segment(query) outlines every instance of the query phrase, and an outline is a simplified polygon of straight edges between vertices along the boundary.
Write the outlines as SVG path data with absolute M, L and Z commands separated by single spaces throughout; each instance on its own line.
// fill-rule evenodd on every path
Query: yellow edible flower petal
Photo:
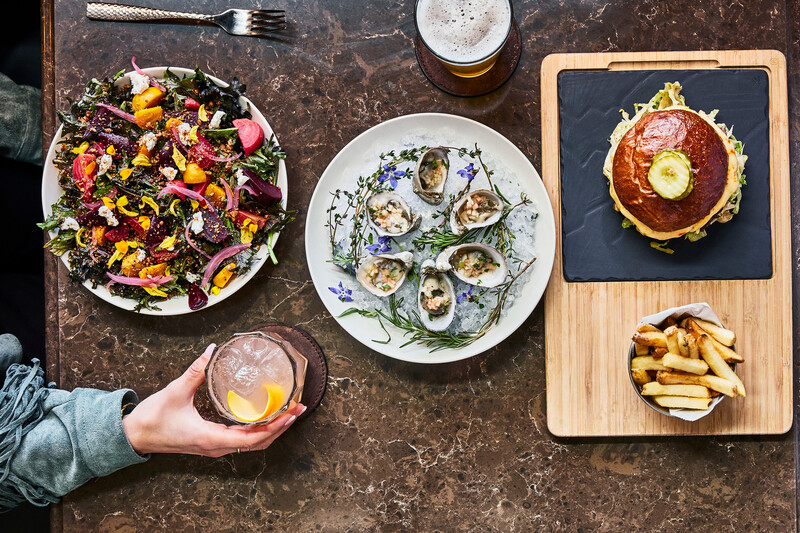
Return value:
M 174 199 L 171 203 L 169 209 L 169 210 L 174 216 L 178 216 L 174 209 L 176 205 L 180 202 L 180 199 Z
M 125 254 L 120 252 L 118 249 L 111 257 L 108 262 L 107 265 L 108 267 L 112 266 L 114 262 L 118 260 L 123 258 Z
M 106 207 L 112 210 L 116 208 L 116 203 L 115 205 L 114 201 L 109 198 L 104 196 L 102 199 L 102 201 Z
M 204 105 L 205 104 L 201 105 L 198 111 L 198 116 L 199 120 L 204 122 L 208 121 L 208 115 Z
M 247 229 L 243 228 L 240 233 L 241 242 L 244 244 L 251 243 L 253 239 L 253 232 L 252 232 Z
M 160 213 L 160 209 L 157 203 L 151 198 L 147 196 L 143 196 L 140 203 L 139 207 L 142 208 L 146 205 L 155 211 L 157 217 Z
M 199 202 L 194 200 L 191 200 L 190 202 L 193 209 L 196 210 L 199 206 Z
M 177 146 L 173 146 L 173 151 L 172 158 L 178 168 L 182 172 L 186 170 L 186 159 L 179 151 Z
M 84 154 L 89 147 L 89 143 L 85 140 L 82 144 L 70 151 L 73 153 L 76 154 Z
M 174 235 L 164 239 L 158 247 L 159 248 L 164 250 L 168 249 L 174 245 L 176 241 L 176 237 Z
M 199 141 L 198 136 L 197 138 L 197 133 L 199 126 L 195 125 L 191 129 L 189 133 L 189 137 L 192 142 L 194 143 L 198 143 Z
M 150 217 L 146 216 L 139 216 L 137 220 L 144 230 L 148 230 L 150 226 Z
M 138 248 L 140 245 L 140 243 L 136 241 L 126 241 L 129 248 Z
M 210 292 L 214 295 L 219 295 L 220 291 L 220 288 L 216 286 L 213 286 Z
M 83 233 L 85 233 L 85 227 L 80 227 L 75 236 L 75 240 L 77 245 L 81 247 L 86 247 L 86 244 L 81 241 L 81 236 L 82 238 Z
M 249 231 L 253 233 L 256 233 L 258 229 L 258 225 L 254 223 L 250 223 L 248 227 Z
M 147 287 L 141 287 L 149 294 L 155 296 L 167 298 L 169 295 L 163 291 L 160 290 L 155 288 Z
M 113 156 L 114 155 L 116 155 L 116 151 L 114 146 L 113 145 L 109 145 L 106 149 L 106 153 Z
M 133 169 L 127 168 L 123 168 L 125 169 L 121 169 L 119 173 L 120 177 L 123 181 L 127 180 L 131 175 L 133 173 Z
M 148 156 L 140 153 L 136 157 L 135 156 L 131 162 L 134 166 L 151 166 L 150 160 Z

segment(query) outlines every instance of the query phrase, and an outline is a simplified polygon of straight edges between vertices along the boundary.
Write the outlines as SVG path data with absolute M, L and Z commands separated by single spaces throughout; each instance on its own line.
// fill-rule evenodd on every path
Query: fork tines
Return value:
M 249 31 L 256 33 L 267 33 L 282 29 L 286 27 L 285 11 L 281 10 L 259 10 L 250 12 Z

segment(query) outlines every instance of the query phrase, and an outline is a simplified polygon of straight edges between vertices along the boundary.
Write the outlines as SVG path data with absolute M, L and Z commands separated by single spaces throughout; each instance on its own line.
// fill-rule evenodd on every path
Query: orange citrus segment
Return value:
M 228 408 L 233 415 L 243 421 L 250 422 L 254 422 L 260 420 L 269 416 L 279 409 L 284 401 L 284 389 L 275 383 L 262 385 L 251 398 L 243 398 L 231 389 L 228 393 L 227 398 Z

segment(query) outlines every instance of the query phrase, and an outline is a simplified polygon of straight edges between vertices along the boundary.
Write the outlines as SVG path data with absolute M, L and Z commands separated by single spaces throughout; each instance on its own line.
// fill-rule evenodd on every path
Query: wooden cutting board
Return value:
M 791 244 L 787 92 L 785 57 L 778 51 L 729 51 L 561 54 L 546 56 L 541 68 L 543 179 L 555 212 L 557 241 L 555 265 L 545 297 L 547 420 L 550 431 L 557 436 L 780 434 L 788 431 L 792 423 L 792 366 Z M 713 69 L 719 68 L 760 69 L 768 74 L 772 257 L 773 275 L 770 279 L 752 280 L 654 281 L 620 282 L 566 282 L 563 271 L 560 189 L 561 182 L 558 81 L 558 74 L 565 71 L 610 70 Z M 692 423 L 659 414 L 644 404 L 632 387 L 627 369 L 630 338 L 640 318 L 665 309 L 694 302 L 708 302 L 725 325 L 737 333 L 737 350 L 746 360 L 736 369 L 747 388 L 747 398 L 725 399 L 710 415 Z M 620 102 L 620 107 L 631 110 L 634 102 Z M 598 179 L 605 179 L 598 167 Z

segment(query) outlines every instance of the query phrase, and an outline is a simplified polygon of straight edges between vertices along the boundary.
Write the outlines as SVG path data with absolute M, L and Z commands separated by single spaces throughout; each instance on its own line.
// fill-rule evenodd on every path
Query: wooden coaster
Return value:
M 464 78 L 454 75 L 442 64 L 440 60 L 427 49 L 418 34 L 415 40 L 416 55 L 421 68 L 428 80 L 440 89 L 452 95 L 466 97 L 483 95 L 493 91 L 501 86 L 510 78 L 519 62 L 521 51 L 521 39 L 519 29 L 514 20 L 508 39 L 493 68 L 483 75 L 473 78 Z
M 304 388 L 301 402 L 307 406 L 307 410 L 299 416 L 298 420 L 305 418 L 319 405 L 325 393 L 328 373 L 326 360 L 322 349 L 309 333 L 299 328 L 286 323 L 278 322 L 267 322 L 254 327 L 249 331 L 259 331 L 269 335 L 276 335 L 289 343 L 308 360 Z

